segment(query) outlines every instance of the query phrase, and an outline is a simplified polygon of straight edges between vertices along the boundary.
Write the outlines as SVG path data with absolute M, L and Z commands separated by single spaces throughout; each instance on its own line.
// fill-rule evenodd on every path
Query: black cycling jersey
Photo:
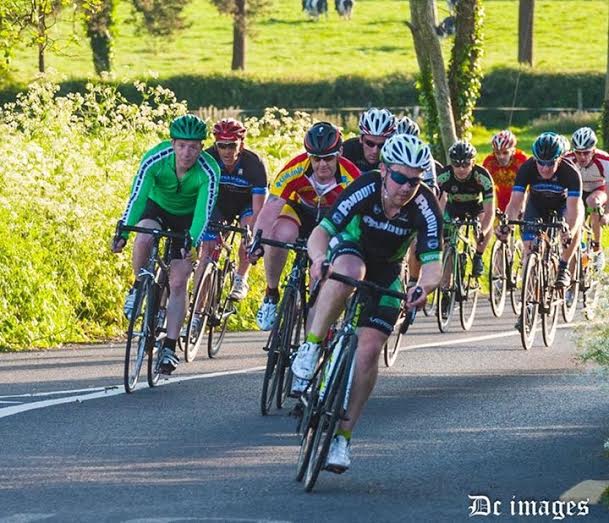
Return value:
M 437 183 L 441 193 L 446 193 L 448 204 L 478 204 L 487 202 L 492 200 L 494 196 L 494 185 L 492 177 L 488 171 L 483 167 L 475 164 L 467 178 L 460 180 L 456 178 L 452 165 L 448 165 L 441 170 L 437 176 Z
M 581 198 L 582 192 L 582 180 L 580 172 L 575 165 L 565 158 L 561 159 L 557 169 L 553 176 L 549 179 L 542 178 L 537 169 L 537 164 L 535 158 L 530 158 L 522 164 L 517 173 L 512 191 L 524 193 L 529 186 L 529 200 L 539 211 L 550 210 L 559 210 L 565 205 L 567 197 L 576 197 Z
M 368 163 L 364 156 L 362 144 L 359 137 L 354 137 L 347 140 L 343 143 L 343 156 L 349 160 L 357 166 L 361 172 L 367 172 L 378 168 L 378 162 L 375 164 Z
M 392 220 L 386 217 L 381 203 L 382 179 L 379 171 L 372 171 L 362 175 L 343 191 L 328 214 L 319 224 L 333 237 L 344 231 L 361 245 L 366 262 L 389 263 L 402 260 L 411 241 L 417 237 L 416 255 L 423 263 L 440 260 L 442 231 L 443 222 L 437 199 L 427 185 L 420 185 L 417 194 L 401 208 L 400 212 Z

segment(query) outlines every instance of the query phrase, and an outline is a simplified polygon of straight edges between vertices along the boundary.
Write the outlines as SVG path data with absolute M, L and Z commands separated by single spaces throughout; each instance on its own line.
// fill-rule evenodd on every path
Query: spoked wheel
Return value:
M 169 289 L 165 288 L 162 292 L 157 309 L 157 313 L 155 321 L 155 335 L 154 343 L 149 346 L 148 350 L 147 373 L 147 379 L 149 387 L 154 387 L 158 384 L 160 377 L 160 367 L 161 349 L 162 341 L 166 335 L 166 328 L 167 324 L 166 311 L 167 303 L 169 295 Z
M 523 278 L 523 245 L 520 239 L 512 241 L 511 258 L 509 261 L 510 295 L 511 307 L 515 315 L 520 315 L 521 309 L 522 288 Z
M 451 320 L 455 305 L 456 295 L 456 284 L 454 270 L 454 249 L 448 247 L 445 251 L 442 264 L 442 278 L 441 283 L 436 292 L 436 309 L 437 321 L 440 332 L 447 332 Z
M 398 320 L 392 332 L 392 333 L 386 341 L 383 351 L 384 353 L 384 360 L 386 367 L 392 367 L 396 361 L 399 351 L 400 344 L 403 337 L 402 331 L 403 323 L 407 320 L 404 312 L 402 309 Z
M 558 260 L 553 258 L 550 261 L 549 265 L 545 268 L 547 277 L 545 281 L 546 287 L 543 298 L 542 323 L 542 331 L 544 344 L 548 347 L 553 343 L 555 337 L 558 321 L 558 317 L 561 299 L 560 300 L 559 292 L 555 287 L 555 282 L 558 269 Z
M 318 402 L 319 375 L 312 383 L 308 393 L 301 398 L 303 405 L 303 411 L 302 418 L 298 426 L 302 428 L 301 443 L 297 464 L 296 481 L 302 481 L 310 460 L 312 448 L 312 444 L 316 431 L 319 419 Z
M 535 253 L 531 253 L 528 257 L 523 279 L 522 295 L 521 302 L 520 327 L 521 341 L 524 349 L 528 350 L 532 346 L 534 339 L 537 326 L 539 311 L 539 295 L 540 291 L 539 272 L 537 266 L 539 256 Z
M 506 246 L 504 242 L 497 240 L 494 244 L 491 252 L 491 256 L 489 272 L 489 293 L 491 308 L 495 317 L 501 317 L 504 311 L 507 291 L 507 265 Z
M 574 254 L 571 259 L 569 269 L 571 276 L 571 283 L 569 287 L 565 288 L 562 292 L 563 299 L 561 309 L 563 320 L 567 323 L 572 322 L 575 316 L 577 307 L 580 284 L 581 268 L 581 247 L 578 246 L 575 250 Z M 552 280 L 550 283 L 553 284 Z
M 351 346 L 357 343 L 357 336 L 352 336 L 345 340 L 345 344 L 333 371 L 326 384 L 325 393 L 320 393 L 320 399 L 319 418 L 311 444 L 311 455 L 305 473 L 304 482 L 306 491 L 310 492 L 313 488 L 320 472 L 325 463 L 331 442 L 334 436 L 337 422 L 344 415 L 343 407 L 352 359 L 356 348 Z M 350 354 L 350 358 L 345 356 Z
M 149 316 L 149 309 L 155 308 L 149 303 L 150 295 L 149 291 L 151 282 L 148 278 L 137 284 L 136 295 L 127 333 L 127 339 L 124 366 L 124 385 L 126 392 L 130 393 L 134 391 L 136 387 L 143 362 L 148 350 L 149 345 L 152 345 L 153 335 L 148 322 Z
M 432 292 L 427 295 L 427 298 L 423 308 L 423 311 L 424 315 L 428 317 L 428 316 L 432 315 L 435 309 L 436 292 Z
M 231 270 L 225 273 L 216 272 L 218 279 L 214 282 L 216 286 L 216 298 L 214 302 L 217 306 L 208 320 L 208 356 L 213 359 L 218 353 L 220 349 L 227 330 L 229 317 L 236 312 L 235 305 L 235 301 L 228 298 L 234 282 L 234 272 Z
M 465 255 L 461 257 L 466 262 L 463 266 L 459 267 L 461 277 L 459 279 L 460 295 L 459 308 L 460 322 L 463 329 L 467 331 L 471 329 L 475 316 L 479 290 L 479 280 L 472 274 L 473 266 L 473 261 L 469 256 Z
M 289 394 L 292 388 L 293 374 L 291 368 L 292 355 L 297 351 L 299 346 L 304 337 L 304 312 L 301 294 L 296 292 L 291 311 L 291 329 L 285 331 L 282 345 L 283 349 L 283 355 L 281 362 L 283 368 L 278 370 L 278 377 L 279 381 L 277 389 L 276 402 L 277 409 L 281 409 Z
M 195 288 L 191 302 L 188 319 L 186 326 L 186 335 L 182 338 L 182 342 L 184 350 L 184 355 L 186 362 L 193 362 L 199 350 L 203 340 L 209 316 L 209 310 L 210 306 L 213 301 L 214 291 L 213 283 L 215 271 L 213 263 L 207 263 L 202 275 L 199 279 Z

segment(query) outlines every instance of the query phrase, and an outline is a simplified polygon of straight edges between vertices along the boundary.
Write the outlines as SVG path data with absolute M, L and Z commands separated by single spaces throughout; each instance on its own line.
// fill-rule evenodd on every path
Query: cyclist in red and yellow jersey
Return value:
M 527 157 L 522 151 L 516 148 L 517 140 L 515 135 L 510 130 L 503 130 L 493 136 L 491 143 L 494 151 L 483 160 L 483 167 L 489 171 L 495 183 L 495 190 L 497 198 L 497 209 L 505 211 L 510 198 L 516 174 L 521 165 L 526 161 Z
M 270 195 L 260 213 L 253 231 L 262 230 L 262 237 L 284 242 L 293 242 L 298 238 L 308 238 L 311 232 L 328 211 L 344 188 L 360 175 L 359 169 L 351 162 L 342 156 L 342 136 L 340 130 L 329 122 L 317 122 L 306 132 L 304 143 L 306 152 L 298 155 L 286 164 L 276 177 L 270 187 Z M 278 286 L 288 253 L 283 249 L 271 247 L 265 250 L 264 259 L 267 287 L 264 300 L 256 316 L 257 324 L 261 330 L 270 330 L 273 324 L 279 299 Z

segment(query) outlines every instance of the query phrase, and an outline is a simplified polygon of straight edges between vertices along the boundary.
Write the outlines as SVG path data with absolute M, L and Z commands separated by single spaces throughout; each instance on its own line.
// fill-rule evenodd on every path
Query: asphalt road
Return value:
M 172 378 L 156 389 L 144 387 L 129 396 L 122 391 L 122 345 L 0 355 L 0 523 L 34 522 L 313 521 L 392 521 L 425 522 L 563 520 L 588 522 L 609 521 L 609 510 L 596 502 L 593 480 L 609 481 L 609 473 L 602 445 L 609 436 L 609 396 L 606 376 L 578 364 L 570 327 L 561 329 L 551 350 L 541 346 L 541 335 L 531 351 L 524 351 L 513 328 L 514 318 L 508 311 L 502 319 L 493 318 L 484 302 L 472 331 L 465 333 L 455 324 L 450 334 L 438 334 L 433 318 L 419 316 L 393 369 L 381 368 L 378 384 L 353 437 L 352 468 L 340 477 L 323 471 L 312 495 L 293 479 L 299 443 L 293 432 L 295 424 L 285 411 L 262 418 L 258 405 L 265 354 L 263 333 L 232 334 L 215 361 L 201 356 L 193 364 L 182 364 Z M 496 515 L 470 515 L 470 496 L 480 496 L 474 506 L 477 512 L 495 511 Z M 568 505 L 564 493 L 575 487 L 566 497 L 591 500 L 582 506 Z M 529 515 L 517 515 L 528 500 Z

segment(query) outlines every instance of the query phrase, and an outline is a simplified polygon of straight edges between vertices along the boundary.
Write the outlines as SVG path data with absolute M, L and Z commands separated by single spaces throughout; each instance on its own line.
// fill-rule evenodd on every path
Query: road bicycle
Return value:
M 384 360 L 386 367 L 392 367 L 397 359 L 400 349 L 401 343 L 407 331 L 414 322 L 417 312 L 416 308 L 409 311 L 402 307 L 400 310 L 400 314 L 392 332 L 385 344 L 383 350 Z M 417 300 L 422 294 L 422 290 L 418 287 L 414 292 L 412 298 L 413 301 Z

